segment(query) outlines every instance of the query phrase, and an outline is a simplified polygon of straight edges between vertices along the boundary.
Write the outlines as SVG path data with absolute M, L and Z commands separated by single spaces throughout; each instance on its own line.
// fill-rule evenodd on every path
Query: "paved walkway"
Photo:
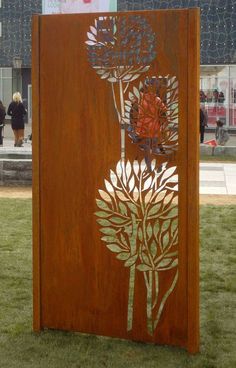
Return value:
M 200 194 L 236 195 L 236 164 L 230 163 L 200 163 Z

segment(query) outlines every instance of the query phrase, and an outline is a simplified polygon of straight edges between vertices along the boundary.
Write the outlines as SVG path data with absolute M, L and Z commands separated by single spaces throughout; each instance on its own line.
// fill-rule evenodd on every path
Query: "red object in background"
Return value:
M 203 143 L 214 147 L 218 146 L 217 145 L 217 143 L 215 139 L 210 140 L 206 141 Z
M 91 0 L 83 0 L 84 3 L 91 3 Z

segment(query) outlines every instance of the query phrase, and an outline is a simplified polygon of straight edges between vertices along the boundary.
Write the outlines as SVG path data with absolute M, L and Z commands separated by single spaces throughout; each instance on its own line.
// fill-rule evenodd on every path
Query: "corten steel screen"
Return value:
M 46 328 L 69 330 L 186 347 L 191 352 L 198 351 L 198 260 L 198 108 L 199 15 L 197 9 L 163 11 L 73 15 L 35 16 L 33 25 L 33 126 L 34 272 L 34 330 Z

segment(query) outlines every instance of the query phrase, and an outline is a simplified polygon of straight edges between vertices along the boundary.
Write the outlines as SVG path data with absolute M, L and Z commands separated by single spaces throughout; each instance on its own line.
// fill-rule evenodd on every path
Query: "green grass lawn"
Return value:
M 229 368 L 236 367 L 236 327 L 235 322 L 236 300 L 236 206 L 201 206 L 201 352 L 194 356 L 189 356 L 184 350 L 176 348 L 155 346 L 150 344 L 137 343 L 107 338 L 55 331 L 45 331 L 39 334 L 32 333 L 32 300 L 31 251 L 31 200 L 21 199 L 0 199 L 0 368 L 52 368 L 102 368 L 106 367 L 133 368 Z
M 225 155 L 201 155 L 200 157 L 200 161 L 205 162 L 219 162 L 221 163 L 226 162 L 231 162 L 235 163 L 236 162 L 236 158 L 235 156 Z

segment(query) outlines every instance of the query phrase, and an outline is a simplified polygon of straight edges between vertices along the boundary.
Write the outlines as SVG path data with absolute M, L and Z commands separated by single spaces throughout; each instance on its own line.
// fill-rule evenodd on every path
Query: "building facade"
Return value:
M 32 14 L 41 13 L 41 0 L 0 0 L 0 98 L 7 107 L 12 98 L 12 92 L 19 91 L 21 92 L 26 106 L 29 107 L 29 119 L 31 115 L 31 54 L 31 22 Z
M 209 126 L 214 127 L 216 119 L 221 119 L 229 128 L 236 128 L 236 4 L 235 0 L 117 0 L 117 11 L 151 10 L 158 9 L 199 7 L 201 14 L 201 52 L 200 102 L 207 109 L 209 120 Z M 0 97 L 6 105 L 11 100 L 12 91 L 20 90 L 30 110 L 31 88 L 30 70 L 31 66 L 31 14 L 42 12 L 42 0 L 0 0 Z M 52 4 L 54 0 L 50 0 Z

